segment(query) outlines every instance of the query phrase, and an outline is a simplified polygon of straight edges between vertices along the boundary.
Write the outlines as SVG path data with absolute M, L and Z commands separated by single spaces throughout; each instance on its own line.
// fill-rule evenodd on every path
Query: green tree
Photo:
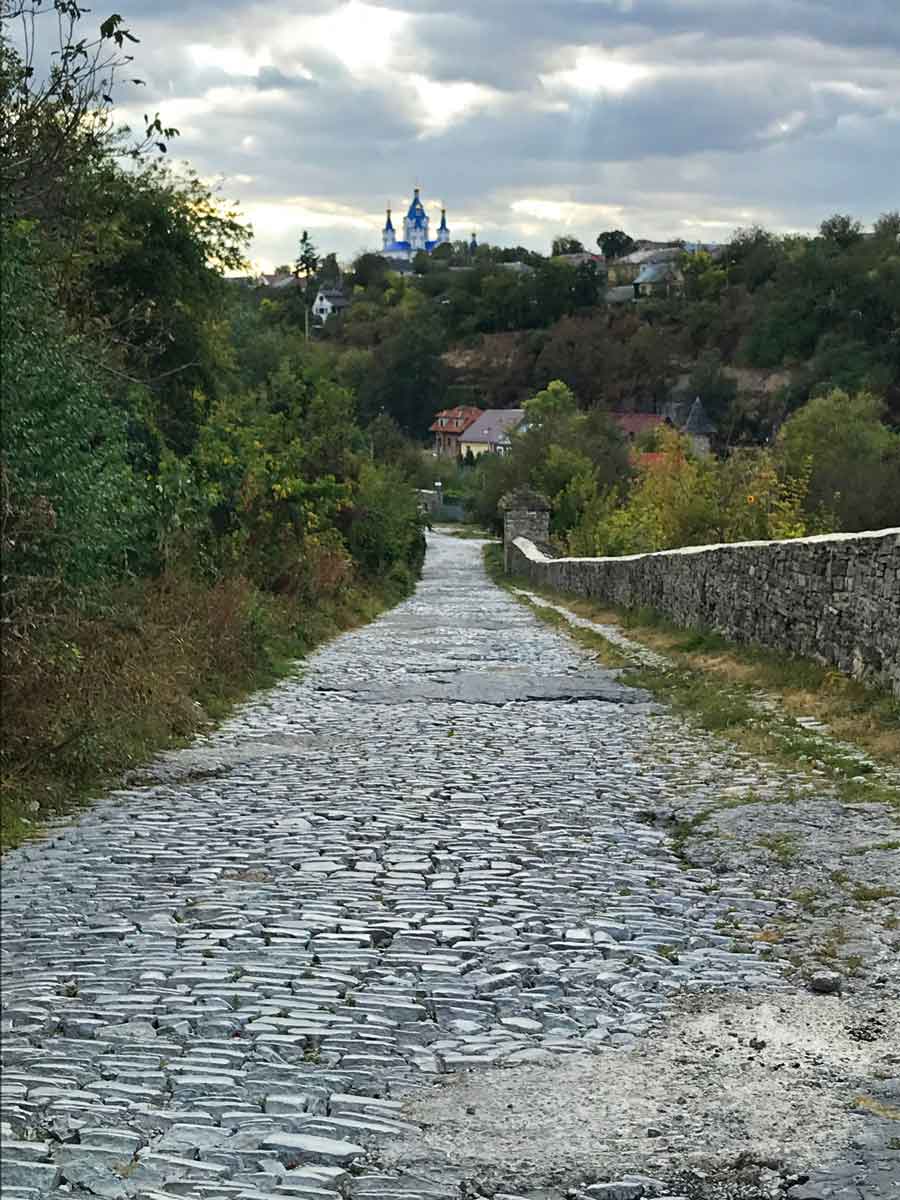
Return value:
M 479 327 L 488 332 L 495 332 L 519 329 L 534 320 L 531 302 L 534 298 L 534 289 L 531 281 L 507 271 L 497 270 L 485 273 L 481 280 L 481 296 L 477 311 Z
M 887 527 L 900 524 L 900 435 L 882 424 L 883 403 L 870 394 L 862 393 L 853 396 L 836 389 L 811 400 L 787 420 L 778 435 L 777 450 L 782 469 L 794 477 L 810 467 L 807 507 L 809 512 L 823 511 L 834 514 L 839 528 L 849 531 Z
M 573 289 L 573 302 L 576 307 L 591 307 L 598 302 L 600 290 L 600 280 L 595 262 L 585 262 L 576 267 Z
M 725 254 L 729 281 L 733 284 L 742 284 L 752 291 L 761 287 L 772 278 L 782 260 L 783 248 L 778 239 L 759 225 L 736 230 L 726 247 Z
M 341 270 L 335 253 L 331 252 L 322 258 L 318 265 L 316 273 L 317 285 L 325 287 L 335 287 L 341 279 Z
M 634 240 L 622 230 L 607 230 L 598 235 L 596 241 L 604 257 L 610 260 L 621 258 L 630 253 L 634 246 Z
M 554 513 L 551 529 L 563 542 L 570 529 L 580 521 L 584 510 L 604 490 L 619 485 L 629 474 L 628 451 L 621 433 L 604 411 L 598 408 L 580 413 L 574 393 L 559 381 L 554 382 L 524 403 L 527 417 L 524 428 L 512 434 L 510 454 L 501 457 L 485 455 L 480 458 L 473 473 L 473 493 L 469 502 L 473 515 L 485 526 L 499 527 L 497 504 L 504 493 L 523 485 L 544 492 L 552 502 Z
M 371 372 L 359 390 L 359 406 L 364 419 L 371 420 L 383 412 L 392 416 L 403 431 L 413 436 L 423 436 L 432 420 L 433 413 L 442 407 L 447 383 L 446 369 L 440 357 L 446 345 L 443 330 L 434 318 L 428 317 L 419 321 L 404 319 L 398 332 L 389 336 L 376 347 L 373 355 Z
M 578 407 L 576 396 L 568 386 L 559 380 L 555 380 L 523 403 L 529 427 L 538 428 L 551 421 L 574 416 Z
M 346 522 L 348 549 L 365 574 L 378 579 L 399 580 L 405 588 L 411 580 L 411 567 L 420 561 L 425 551 L 415 494 L 399 470 L 393 467 L 379 467 L 365 462 L 361 468 Z
M 231 355 L 225 314 L 229 295 L 221 271 L 245 266 L 244 253 L 252 234 L 233 209 L 224 209 L 210 189 L 193 173 L 178 173 L 162 165 L 152 165 L 136 172 L 126 172 L 107 166 L 94 182 L 102 190 L 86 209 L 83 228 L 84 239 L 96 238 L 100 246 L 68 277 L 69 302 L 95 317 L 97 326 L 124 358 L 127 372 L 150 383 L 155 401 L 150 421 L 180 455 L 190 451 L 207 402 L 221 395 L 230 382 Z
M 536 271 L 534 277 L 534 294 L 536 313 L 534 324 L 549 325 L 571 312 L 574 306 L 575 269 L 569 263 L 556 261 L 546 261 Z
M 555 256 L 571 254 L 584 253 L 585 249 L 581 241 L 571 236 L 565 235 L 559 235 L 553 239 L 552 244 L 551 255 Z
M 727 283 L 727 273 L 724 266 L 717 262 L 708 251 L 700 250 L 681 255 L 680 266 L 685 284 L 685 295 L 690 300 L 699 301 L 717 300 Z
M 298 250 L 294 265 L 293 272 L 297 278 L 301 278 L 308 282 L 315 275 L 320 261 L 317 249 L 313 243 L 307 230 L 304 230 L 299 241 Z
M 366 252 L 358 256 L 353 264 L 351 277 L 353 286 L 365 289 L 376 286 L 380 291 L 384 286 L 386 276 L 390 268 L 388 260 L 379 254 Z
M 819 229 L 820 236 L 827 242 L 834 244 L 839 250 L 845 250 L 860 240 L 862 236 L 862 228 L 859 221 L 846 214 L 835 214 L 821 223 Z

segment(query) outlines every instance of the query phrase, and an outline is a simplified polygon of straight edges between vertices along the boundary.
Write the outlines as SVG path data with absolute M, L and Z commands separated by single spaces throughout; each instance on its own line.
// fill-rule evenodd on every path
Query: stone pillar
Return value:
M 546 544 L 549 540 L 550 505 L 546 497 L 529 489 L 521 488 L 504 496 L 500 501 L 498 506 L 503 515 L 504 533 L 504 569 L 508 574 L 510 570 L 510 546 L 517 537 L 524 537 L 538 544 Z

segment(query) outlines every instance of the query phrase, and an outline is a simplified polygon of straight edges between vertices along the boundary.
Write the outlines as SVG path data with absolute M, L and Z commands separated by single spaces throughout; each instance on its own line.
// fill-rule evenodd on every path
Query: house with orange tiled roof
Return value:
M 429 429 L 434 435 L 433 451 L 439 457 L 459 457 L 460 451 L 459 440 L 462 435 L 482 414 L 482 410 L 474 406 L 455 406 L 457 407 L 439 411 Z

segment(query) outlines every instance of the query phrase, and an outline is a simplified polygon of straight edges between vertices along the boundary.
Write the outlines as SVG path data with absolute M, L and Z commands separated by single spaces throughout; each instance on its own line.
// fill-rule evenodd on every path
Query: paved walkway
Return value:
M 313 656 L 300 673 L 250 702 L 208 739 L 162 763 L 152 783 L 109 796 L 42 844 L 9 854 L 3 893 L 5 991 L 4 1200 L 61 1191 L 101 1196 L 437 1198 L 462 1196 L 460 1164 L 426 1158 L 389 1169 L 378 1165 L 381 1146 L 402 1136 L 414 1147 L 418 1130 L 405 1104 L 461 1068 L 487 1072 L 634 1044 L 670 1008 L 674 994 L 720 987 L 757 992 L 785 987 L 775 967 L 719 929 L 725 913 L 762 924 L 776 905 L 683 865 L 640 813 L 679 786 L 701 793 L 720 787 L 725 753 L 688 741 L 680 724 L 594 666 L 577 648 L 487 581 L 480 567 L 480 544 L 434 535 L 417 595 L 367 628 L 345 635 Z M 750 786 L 751 776 L 732 771 L 731 786 Z

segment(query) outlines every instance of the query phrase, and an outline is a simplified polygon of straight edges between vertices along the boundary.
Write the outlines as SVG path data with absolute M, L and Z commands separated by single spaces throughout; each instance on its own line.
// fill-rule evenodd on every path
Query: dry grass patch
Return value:
M 41 831 L 42 822 L 76 808 L 110 780 L 148 760 L 156 751 L 180 745 L 250 692 L 275 681 L 311 648 L 341 631 L 366 622 L 399 596 L 355 584 L 312 602 L 302 597 L 265 595 L 242 577 L 226 578 L 212 584 L 184 573 L 172 573 L 115 590 L 89 607 L 58 612 L 22 658 L 8 665 L 4 681 L 4 717 L 0 747 L 0 847 L 6 849 Z

